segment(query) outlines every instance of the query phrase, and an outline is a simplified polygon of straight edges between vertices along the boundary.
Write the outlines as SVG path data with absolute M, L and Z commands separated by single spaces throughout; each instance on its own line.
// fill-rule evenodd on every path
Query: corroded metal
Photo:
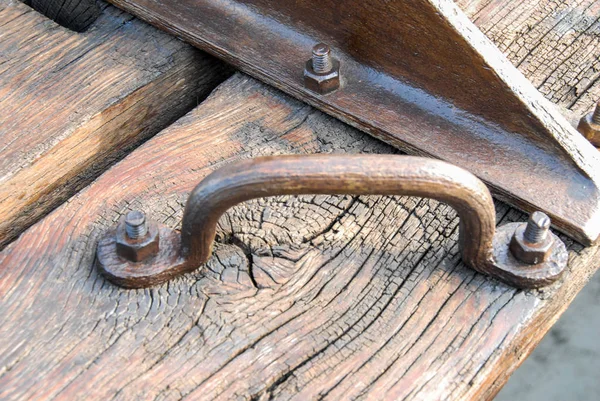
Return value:
M 529 264 L 537 264 L 546 261 L 551 254 L 554 247 L 554 242 L 557 237 L 549 231 L 550 225 L 550 218 L 541 212 L 535 212 L 530 217 L 528 222 L 517 227 L 511 239 L 510 248 L 512 254 L 520 261 Z
M 115 231 L 115 245 L 116 253 L 121 257 L 132 262 L 141 262 L 157 254 L 159 249 L 159 236 L 158 227 L 156 223 L 152 221 L 147 221 L 145 215 L 139 211 L 131 211 L 120 222 Z
M 305 63 L 304 80 L 306 88 L 311 90 L 320 94 L 326 94 L 334 91 L 340 87 L 340 64 L 338 60 L 333 59 L 329 46 L 323 43 L 319 43 L 313 47 L 313 51 L 312 58 Z
M 134 263 L 119 257 L 116 251 L 115 231 L 111 230 L 98 244 L 99 269 L 114 283 L 127 287 L 145 287 L 161 283 L 186 272 L 197 269 L 210 258 L 218 220 L 227 209 L 241 202 L 258 197 L 295 194 L 355 194 L 406 195 L 434 198 L 450 205 L 457 211 L 460 218 L 460 232 L 459 241 L 463 262 L 474 269 L 519 287 L 536 287 L 550 283 L 558 278 L 566 266 L 566 248 L 558 238 L 553 241 L 552 252 L 555 256 L 547 261 L 531 265 L 521 262 L 510 254 L 509 243 L 517 226 L 513 225 L 510 230 L 501 227 L 499 238 L 495 228 L 495 210 L 491 196 L 486 186 L 475 176 L 463 169 L 441 161 L 409 156 L 379 155 L 314 155 L 266 157 L 236 162 L 222 168 L 209 175 L 192 191 L 185 209 L 181 233 L 164 227 L 160 228 L 160 250 L 157 256 L 139 263 Z
M 145 236 L 148 230 L 148 226 L 145 214 L 139 210 L 135 210 L 130 212 L 126 216 L 125 221 L 126 235 L 131 239 L 138 239 Z

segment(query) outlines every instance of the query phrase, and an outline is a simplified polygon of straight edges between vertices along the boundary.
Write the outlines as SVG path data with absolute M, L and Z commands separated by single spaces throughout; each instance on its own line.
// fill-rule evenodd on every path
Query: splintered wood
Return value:
M 114 161 L 194 107 L 198 101 L 227 76 L 228 70 L 214 59 L 151 27 L 112 7 L 107 8 L 91 30 L 84 34 L 68 31 L 18 1 L 0 0 L 0 146 L 0 249 L 29 226 L 90 182 Z

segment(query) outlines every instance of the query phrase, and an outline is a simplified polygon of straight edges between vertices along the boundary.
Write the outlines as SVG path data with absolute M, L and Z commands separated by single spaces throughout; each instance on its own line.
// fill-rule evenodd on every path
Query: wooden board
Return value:
M 500 0 L 456 0 L 457 3 L 473 21 L 499 48 L 518 69 L 550 100 L 561 107 L 574 112 L 577 120 L 591 109 L 600 98 L 600 59 L 599 55 L 600 41 L 600 3 L 594 0 L 521 0 L 508 2 Z
M 113 162 L 191 109 L 229 74 L 229 70 L 212 58 L 112 7 L 106 8 L 101 17 L 87 33 L 77 34 L 59 26 L 18 1 L 0 0 L 0 185 L 0 249 L 29 226 L 90 182 Z
M 79 194 L 30 229 L 0 254 L 0 393 L 1 399 L 254 399 L 479 399 L 491 397 L 543 336 L 594 271 L 600 248 L 583 249 L 569 241 L 570 268 L 561 282 L 541 291 L 519 291 L 473 272 L 459 261 L 457 245 L 458 223 L 454 210 L 433 200 L 370 196 L 323 196 L 279 197 L 252 201 L 233 208 L 221 219 L 216 250 L 207 267 L 159 287 L 145 290 L 124 290 L 107 283 L 94 268 L 96 240 L 128 210 L 141 207 L 154 219 L 177 228 L 188 191 L 207 173 L 233 160 L 270 154 L 329 152 L 395 153 L 394 149 L 238 73 L 195 110 L 135 151 Z M 525 217 L 498 202 L 498 223 L 519 220 Z
M 172 226 L 179 225 L 186 191 L 211 170 L 234 158 L 276 153 L 325 152 L 394 152 L 390 148 L 240 75 L 219 89 L 207 103 L 137 151 L 91 186 L 31 229 L 0 255 L 0 397 L 4 399 L 182 399 L 204 399 L 221 392 L 221 398 L 282 399 L 320 393 L 313 398 L 382 398 L 412 391 L 406 398 L 436 397 L 445 392 L 448 399 L 491 397 L 538 342 L 594 271 L 599 250 L 570 244 L 572 265 L 563 282 L 541 292 L 517 292 L 473 273 L 456 262 L 456 222 L 453 211 L 434 202 L 409 198 L 351 197 L 317 197 L 283 198 L 252 202 L 231 211 L 222 222 L 220 244 L 206 274 L 199 272 L 152 290 L 123 291 L 100 279 L 92 267 L 96 239 L 127 210 L 142 207 L 153 217 Z M 498 203 L 498 221 L 520 220 L 523 216 Z M 506 4 L 516 16 L 537 1 Z M 551 3 L 531 15 L 552 15 L 555 3 Z M 543 57 L 534 44 L 530 58 Z M 584 93 L 596 93 L 596 82 Z M 527 38 L 525 27 L 518 34 Z

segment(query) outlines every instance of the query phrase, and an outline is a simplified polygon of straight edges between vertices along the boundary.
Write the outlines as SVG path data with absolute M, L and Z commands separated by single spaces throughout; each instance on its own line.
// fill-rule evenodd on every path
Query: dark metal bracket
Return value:
M 141 212 L 131 212 L 119 226 L 110 230 L 99 242 L 97 253 L 100 271 L 114 283 L 129 288 L 140 288 L 159 284 L 200 267 L 210 257 L 218 220 L 227 209 L 243 201 L 261 197 L 291 194 L 354 194 L 407 195 L 433 198 L 449 204 L 458 212 L 460 219 L 459 243 L 463 261 L 471 268 L 520 288 L 532 288 L 547 285 L 559 278 L 567 264 L 568 254 L 564 243 L 549 230 L 551 220 L 541 213 L 534 213 L 528 224 L 511 223 L 496 229 L 494 204 L 487 188 L 478 178 L 463 169 L 441 161 L 417 157 L 385 155 L 329 155 L 279 156 L 245 160 L 228 165 L 207 176 L 191 193 L 185 209 L 181 233 L 166 227 L 146 223 Z
M 233 64 L 242 70 L 356 127 L 410 153 L 443 159 L 471 171 L 488 184 L 495 196 L 525 211 L 542 210 L 551 216 L 556 227 L 587 245 L 597 240 L 600 233 L 600 158 L 598 153 L 469 20 L 451 0 L 293 0 L 109 0 L 114 4 L 151 23 Z M 339 69 L 336 77 L 324 78 L 306 68 L 313 46 L 320 41 L 328 44 Z

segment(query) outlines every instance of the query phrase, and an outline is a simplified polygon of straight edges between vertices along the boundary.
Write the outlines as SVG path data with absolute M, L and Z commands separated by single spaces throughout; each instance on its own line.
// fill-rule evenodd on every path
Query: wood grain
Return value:
M 496 197 L 529 212 L 540 210 L 552 217 L 555 227 L 585 244 L 594 243 L 600 236 L 600 158 L 598 153 L 469 20 L 451 0 L 386 1 L 346 1 L 322 0 L 316 8 L 313 0 L 282 1 L 272 0 L 183 0 L 176 2 L 156 0 L 111 0 L 114 4 L 202 49 L 221 57 L 241 70 L 411 154 L 439 158 L 469 170 L 486 182 Z M 302 72 L 313 45 L 320 42 L 328 43 L 340 64 L 341 87 L 325 96 L 317 94 L 305 86 Z
M 520 292 L 473 273 L 458 263 L 457 220 L 453 210 L 439 203 L 411 198 L 329 196 L 282 197 L 250 202 L 230 211 L 221 222 L 215 255 L 204 270 L 151 290 L 123 291 L 105 282 L 93 268 L 96 240 L 127 211 L 139 207 L 170 227 L 179 227 L 187 192 L 203 175 L 233 159 L 271 154 L 329 152 L 394 153 L 392 149 L 243 76 L 236 76 L 191 114 L 143 146 L 91 186 L 28 231 L 0 254 L 0 399 L 153 399 L 164 400 L 221 398 L 278 399 L 411 398 L 490 399 L 546 333 L 595 270 L 600 250 L 570 244 L 571 264 L 562 283 L 540 292 Z M 552 15 L 556 1 L 487 2 L 512 11 L 506 18 L 524 13 L 530 5 L 546 5 L 531 15 Z M 522 220 L 522 215 L 497 202 L 498 222 Z M 572 70 L 579 76 L 576 59 L 589 60 L 597 56 L 575 53 Z M 529 56 L 531 64 L 544 54 L 534 49 Z M 593 94 L 598 87 L 596 82 L 583 93 Z M 525 20 L 519 35 L 528 37 Z M 499 24 L 497 32 L 512 30 Z
M 515 66 L 529 78 L 536 87 L 552 102 L 576 113 L 577 119 L 591 110 L 600 97 L 600 60 L 598 52 L 600 45 L 600 3 L 593 0 L 520 0 L 507 2 L 496 0 L 457 0 L 457 3 L 474 22 L 503 52 Z
M 139 144 L 187 112 L 229 74 L 229 70 L 216 60 L 147 25 L 112 7 L 108 7 L 92 29 L 84 34 L 77 34 L 59 26 L 18 1 L 0 0 L 0 185 L 0 249 L 25 229 L 90 182 L 108 166 Z
M 583 249 L 569 241 L 570 265 L 563 280 L 543 291 L 521 292 L 472 271 L 461 263 L 458 253 L 458 219 L 453 209 L 436 201 L 405 197 L 353 196 L 286 196 L 250 201 L 230 209 L 220 221 L 214 255 L 204 268 L 162 286 L 143 290 L 123 290 L 104 281 L 93 265 L 97 239 L 128 210 L 142 208 L 152 218 L 171 227 L 179 226 L 187 193 L 205 174 L 233 160 L 272 154 L 329 152 L 396 153 L 393 149 L 346 126 L 243 75 L 236 75 L 191 113 L 142 146 L 69 201 L 26 232 L 0 254 L 0 317 L 0 398 L 7 399 L 236 399 L 477 399 L 490 398 L 546 332 L 594 271 L 600 248 Z M 497 222 L 523 220 L 522 215 L 497 202 Z
M 30 0 L 25 3 L 49 18 L 55 21 L 59 24 L 69 29 L 79 32 L 85 31 L 98 17 L 101 11 L 101 8 L 98 0 Z

